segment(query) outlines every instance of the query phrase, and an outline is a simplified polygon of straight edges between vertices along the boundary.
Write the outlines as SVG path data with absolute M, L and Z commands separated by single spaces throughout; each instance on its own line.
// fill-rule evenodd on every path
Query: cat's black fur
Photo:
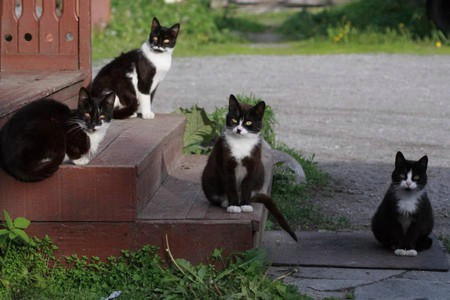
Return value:
M 71 160 L 75 160 L 90 151 L 90 138 L 86 132 L 94 132 L 99 123 L 111 121 L 115 94 L 105 95 L 103 99 L 91 98 L 85 88 L 80 88 L 78 108 L 71 111 L 68 106 L 52 99 L 43 99 L 35 101 L 23 107 L 13 115 L 0 131 L 0 164 L 6 172 L 18 180 L 28 182 L 40 181 L 52 175 L 63 161 L 66 154 Z
M 432 244 L 432 240 L 429 236 L 433 228 L 433 215 L 432 208 L 425 189 L 427 182 L 427 168 L 428 160 L 427 156 L 423 156 L 420 160 L 416 161 L 406 160 L 401 152 L 397 152 L 395 163 L 395 168 L 392 174 L 392 182 L 381 204 L 375 214 L 372 220 L 372 231 L 377 240 L 387 248 L 392 249 L 414 250 L 419 251 L 430 248 Z M 412 172 L 411 180 L 408 180 L 408 172 Z M 407 184 L 411 184 L 412 188 Z M 417 199 L 415 203 L 413 199 Z
M 240 104 L 234 96 L 230 94 L 229 107 L 229 111 L 226 117 L 226 128 L 224 134 L 217 140 L 209 157 L 205 168 L 202 175 L 202 184 L 203 190 L 208 200 L 215 205 L 220 205 L 225 208 L 249 206 L 253 202 L 263 203 L 275 217 L 283 229 L 285 229 L 297 242 L 297 237 L 288 224 L 283 215 L 276 205 L 272 198 L 267 195 L 259 193 L 264 183 L 264 167 L 261 158 L 261 146 L 262 138 L 260 134 L 265 106 L 263 100 L 254 106 L 244 104 Z M 240 136 L 241 131 L 247 131 L 253 135 L 251 139 L 255 138 L 255 145 L 248 154 L 237 158 L 233 151 L 233 147 L 239 147 L 239 142 L 246 143 L 246 138 Z M 237 167 L 245 168 L 245 176 L 239 181 L 236 177 Z M 230 146 L 229 138 L 238 140 L 236 144 Z M 238 127 L 241 123 L 242 127 Z
M 117 57 L 101 69 L 93 81 L 91 87 L 92 96 L 100 97 L 106 91 L 114 91 L 118 97 L 120 102 L 123 107 L 114 109 L 113 117 L 116 119 L 124 119 L 133 115 L 138 111 L 139 103 L 134 86 L 129 76 L 135 67 L 138 79 L 138 90 L 143 94 L 149 94 L 157 70 L 154 64 L 146 58 L 141 48 L 124 53 Z M 169 28 L 162 27 L 156 17 L 152 21 L 151 33 L 147 42 L 152 51 L 160 53 L 164 51 L 158 49 L 174 49 L 179 31 L 180 25 L 176 24 Z M 156 91 L 156 87 L 149 97 L 153 103 L 153 98 Z M 168 44 L 163 42 L 169 40 Z

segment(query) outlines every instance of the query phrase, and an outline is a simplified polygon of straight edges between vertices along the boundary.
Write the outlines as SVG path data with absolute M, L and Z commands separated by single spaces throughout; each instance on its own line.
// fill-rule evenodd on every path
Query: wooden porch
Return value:
M 258 247 L 266 217 L 266 211 L 260 204 L 256 204 L 254 213 L 233 215 L 226 213 L 223 209 L 210 206 L 201 190 L 200 177 L 207 158 L 203 156 L 187 156 L 182 154 L 185 119 L 179 115 L 159 114 L 154 120 L 130 119 L 121 121 L 113 120 L 107 135 L 94 159 L 86 166 L 64 165 L 50 178 L 38 183 L 25 183 L 17 181 L 0 170 L 0 208 L 8 211 L 12 217 L 26 217 L 32 221 L 27 233 L 40 237 L 48 234 L 59 248 L 57 254 L 62 256 L 74 254 L 105 258 L 111 255 L 119 255 L 122 249 L 136 249 L 148 244 L 159 246 L 161 255 L 165 258 L 166 236 L 174 256 L 187 259 L 194 263 L 207 260 L 214 249 L 221 248 L 227 253 Z M 63 1 L 66 8 L 61 15 L 55 14 L 56 0 L 43 0 L 39 17 L 35 1 L 23 1 L 22 14 L 17 17 L 15 0 L 5 0 L 1 2 L 0 53 L 0 128 L 19 109 L 26 104 L 44 97 L 49 97 L 75 107 L 79 88 L 88 84 L 91 78 L 90 43 L 90 1 L 72 0 Z

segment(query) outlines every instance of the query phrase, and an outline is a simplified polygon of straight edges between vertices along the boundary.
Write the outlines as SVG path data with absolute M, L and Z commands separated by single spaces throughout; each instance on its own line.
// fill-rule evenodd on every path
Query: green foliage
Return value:
M 284 24 L 280 27 L 280 31 L 292 39 L 305 39 L 315 37 L 327 37 L 337 43 L 351 39 L 363 39 L 363 42 L 372 42 L 366 37 L 381 39 L 386 39 L 385 35 L 389 36 L 391 41 L 397 39 L 405 39 L 410 41 L 416 39 L 431 38 L 436 31 L 426 15 L 425 1 L 397 0 L 399 1 L 381 0 L 360 0 L 350 2 L 344 5 L 331 7 L 317 12 L 311 12 L 304 10 L 286 20 Z
M 441 236 L 440 239 L 446 252 L 450 254 L 450 236 L 448 235 L 444 236 Z
M 105 30 L 95 32 L 93 42 L 93 58 L 111 58 L 117 56 L 122 52 L 128 51 L 132 49 L 139 48 L 148 37 L 150 32 L 152 19 L 156 16 L 162 25 L 168 27 L 180 22 L 181 26 L 177 44 L 177 48 L 198 48 L 205 44 L 236 40 L 232 35 L 223 30 L 219 29 L 215 21 L 215 14 L 209 7 L 209 1 L 201 0 L 188 0 L 175 4 L 168 4 L 163 0 L 140 0 L 128 1 L 112 0 L 112 19 Z
M 183 152 L 191 154 L 207 154 L 211 151 L 215 141 L 222 133 L 225 125 L 225 120 L 228 110 L 228 106 L 217 108 L 215 111 L 208 115 L 204 109 L 195 105 L 189 109 L 179 108 L 176 112 L 186 115 L 187 121 L 184 137 L 184 145 Z M 267 106 L 264 114 L 262 135 L 269 144 L 274 145 L 275 143 L 275 136 L 274 127 L 276 123 L 274 112 L 270 106 Z M 251 105 L 255 105 L 262 100 L 252 95 L 250 96 L 237 95 L 237 99 L 241 102 Z
M 264 275 L 267 268 L 262 251 L 251 251 L 225 258 L 220 250 L 215 250 L 212 258 L 219 266 L 200 264 L 195 266 L 183 259 L 172 259 L 168 267 L 164 267 L 155 247 L 145 246 L 137 251 L 123 251 L 121 257 L 110 257 L 107 262 L 101 262 L 97 256 L 92 258 L 72 256 L 66 258 L 66 265 L 62 264 L 53 255 L 56 246 L 46 236 L 43 240 L 35 239 L 35 245 L 12 245 L 11 255 L 5 259 L 5 264 L 0 270 L 0 299 L 100 299 L 106 297 L 113 291 L 118 290 L 122 292 L 121 298 L 128 299 L 311 299 L 297 293 L 296 288 L 284 286 L 278 279 L 271 280 Z
M 180 108 L 175 112 L 185 115 L 187 120 L 186 126 L 184 134 L 184 145 L 183 150 L 185 153 L 196 154 L 204 154 L 209 152 L 214 139 L 217 138 L 216 132 L 217 130 L 217 123 L 209 119 L 204 109 L 195 105 L 191 108 L 188 109 Z
M 13 220 L 12 219 L 7 211 L 3 210 L 4 217 L 5 221 L 1 224 L 0 235 L 0 248 L 1 252 L 7 254 L 10 247 L 12 243 L 26 243 L 28 244 L 32 242 L 24 230 L 30 225 L 30 221 L 23 217 L 19 217 Z
M 333 218 L 329 217 L 323 214 L 319 208 L 312 203 L 311 198 L 318 189 L 326 189 L 329 181 L 329 176 L 318 168 L 312 157 L 307 159 L 297 150 L 290 148 L 283 144 L 279 144 L 276 148 L 289 154 L 297 160 L 302 166 L 308 182 L 301 184 L 295 184 L 295 176 L 292 171 L 282 166 L 275 167 L 272 188 L 272 196 L 281 210 L 294 228 L 300 226 L 301 230 L 315 230 L 319 229 L 332 230 L 347 228 L 350 226 L 349 222 L 345 217 Z

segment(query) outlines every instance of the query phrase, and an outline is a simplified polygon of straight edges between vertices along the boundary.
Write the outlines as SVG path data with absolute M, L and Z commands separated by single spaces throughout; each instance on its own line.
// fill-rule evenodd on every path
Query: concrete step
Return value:
M 95 221 L 109 221 L 114 222 L 135 221 L 137 216 L 157 190 L 171 169 L 176 163 L 181 154 L 185 121 L 184 116 L 164 114 L 156 116 L 155 120 L 144 120 L 139 118 L 124 120 L 113 120 L 97 154 L 87 166 L 64 165 L 51 177 L 43 181 L 35 183 L 25 183 L 15 180 L 0 169 L 0 206 L 14 216 L 22 216 L 34 221 L 47 221 L 51 222 L 72 221 L 78 222 Z

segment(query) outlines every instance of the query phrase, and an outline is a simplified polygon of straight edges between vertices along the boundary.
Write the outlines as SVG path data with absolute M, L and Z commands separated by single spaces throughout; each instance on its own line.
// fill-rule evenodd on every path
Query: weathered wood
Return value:
M 254 233 L 250 222 L 224 221 L 220 220 L 210 221 L 191 221 L 169 222 L 165 221 L 143 222 L 65 222 L 61 223 L 49 222 L 32 222 L 27 232 L 32 236 L 43 237 L 48 234 L 58 246 L 56 255 L 62 257 L 74 254 L 90 256 L 98 256 L 104 260 L 111 255 L 119 256 L 122 249 L 136 250 L 145 245 L 159 246 L 159 254 L 165 261 L 170 261 L 166 251 L 167 247 L 166 236 L 168 237 L 170 249 L 175 258 L 184 258 L 195 264 L 202 262 L 207 263 L 213 251 L 218 248 L 223 249 L 225 254 L 229 254 L 251 249 L 255 247 L 253 240 Z
M 17 71 L 0 72 L 0 124 L 3 117 L 11 115 L 21 107 L 35 100 L 46 97 L 51 97 L 64 102 L 77 95 L 82 82 L 84 78 L 84 73 L 79 71 L 68 71 L 55 73 L 51 72 Z
M 39 1 L 33 0 L 21 1 L 21 15 L 16 17 L 15 0 L 5 0 L 0 3 L 1 7 L 1 23 L 0 30 L 1 44 L 0 51 L 1 55 L 0 66 L 0 71 L 33 70 L 51 70 L 55 71 L 62 70 L 82 70 L 85 74 L 84 85 L 88 84 L 91 78 L 91 0 L 62 0 L 62 15 L 57 17 L 55 0 L 47 0 Z M 36 14 L 37 9 L 42 12 L 39 18 Z
M 166 175 L 161 173 L 163 167 L 170 170 L 181 154 L 181 147 L 172 146 L 181 144 L 185 118 L 180 115 L 157 115 L 158 122 L 140 119 L 116 120 L 112 122 L 104 140 L 99 147 L 99 152 L 87 166 L 64 165 L 51 177 L 41 182 L 35 183 L 25 183 L 17 181 L 0 169 L 0 206 L 15 215 L 23 216 L 33 221 L 134 221 L 138 213 L 149 200 L 144 197 L 151 197 Z M 170 161 L 164 158 L 167 149 L 171 149 L 175 152 L 167 156 L 175 158 Z

